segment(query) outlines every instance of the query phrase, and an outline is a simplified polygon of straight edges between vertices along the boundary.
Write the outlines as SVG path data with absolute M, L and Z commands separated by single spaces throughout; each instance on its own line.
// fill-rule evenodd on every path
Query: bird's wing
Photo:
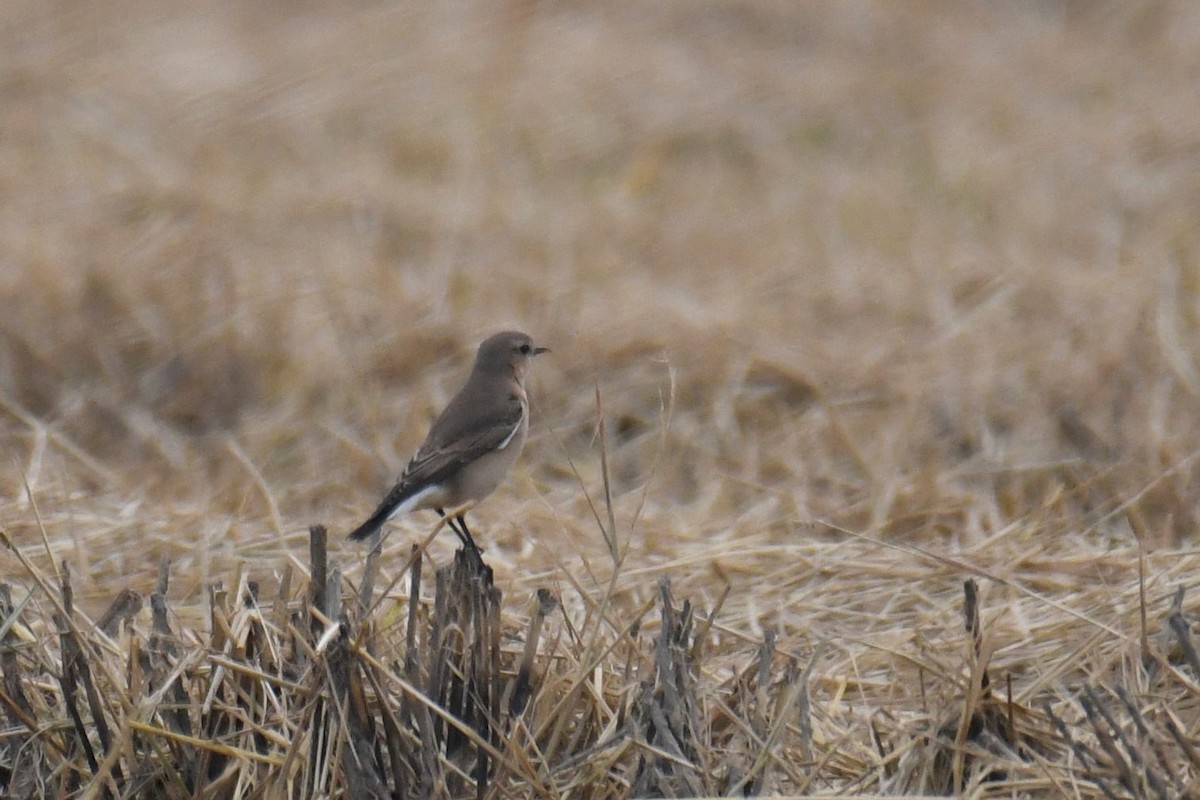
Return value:
M 399 503 L 424 487 L 444 481 L 460 468 L 491 451 L 506 447 L 520 427 L 525 413 L 520 397 L 514 393 L 490 415 L 477 419 L 450 435 L 435 436 L 432 430 L 429 438 L 405 468 L 396 485 L 381 505 Z
M 481 416 L 463 415 L 457 408 L 469 405 L 476 400 L 472 395 L 475 387 L 469 386 L 456 397 L 433 425 L 425 442 L 406 467 L 396 483 L 379 504 L 369 519 L 351 533 L 349 538 L 357 540 L 365 538 L 378 529 L 402 503 L 429 487 L 442 483 L 465 465 L 491 451 L 502 449 L 508 445 L 521 427 L 526 412 L 522 396 L 510 393 L 503 402 L 491 404 L 491 411 Z

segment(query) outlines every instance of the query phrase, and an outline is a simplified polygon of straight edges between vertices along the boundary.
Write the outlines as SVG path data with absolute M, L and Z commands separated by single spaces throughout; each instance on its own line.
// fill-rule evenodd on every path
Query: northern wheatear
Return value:
M 549 350 L 535 345 L 527 334 L 506 330 L 489 337 L 480 345 L 470 377 L 434 423 L 421 447 L 371 516 L 348 536 L 353 540 L 366 539 L 396 514 L 421 509 L 434 509 L 443 517 L 446 509 L 479 502 L 495 490 L 521 452 L 528 430 L 529 407 L 524 382 L 532 358 Z M 465 522 L 465 511 L 448 523 L 469 549 L 479 552 Z

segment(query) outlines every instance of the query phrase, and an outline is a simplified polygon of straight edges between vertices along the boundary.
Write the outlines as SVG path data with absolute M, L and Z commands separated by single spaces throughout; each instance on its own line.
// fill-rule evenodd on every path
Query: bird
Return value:
M 546 347 L 536 346 L 529 335 L 516 331 L 501 331 L 480 343 L 471 373 L 465 383 L 432 425 L 424 442 L 372 514 L 347 537 L 358 542 L 373 535 L 393 516 L 415 510 L 432 509 L 445 518 L 446 510 L 476 504 L 495 491 L 523 449 L 529 425 L 529 404 L 524 382 L 534 357 L 551 351 Z M 466 547 L 477 556 L 480 552 L 466 524 L 465 510 L 449 520 L 449 524 Z

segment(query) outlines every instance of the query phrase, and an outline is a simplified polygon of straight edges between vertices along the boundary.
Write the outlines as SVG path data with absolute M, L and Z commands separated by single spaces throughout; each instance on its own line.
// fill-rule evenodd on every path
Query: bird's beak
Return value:
M 534 347 L 532 354 L 536 356 L 545 353 L 551 352 L 550 348 L 544 347 Z

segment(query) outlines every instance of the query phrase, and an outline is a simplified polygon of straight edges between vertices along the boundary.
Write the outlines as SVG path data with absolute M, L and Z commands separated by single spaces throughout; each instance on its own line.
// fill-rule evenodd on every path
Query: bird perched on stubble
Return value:
M 422 509 L 434 509 L 443 517 L 446 509 L 479 502 L 495 490 L 522 451 L 528 430 L 529 406 L 524 383 L 532 358 L 550 350 L 535 345 L 527 334 L 506 330 L 488 337 L 479 347 L 471 375 L 432 426 L 423 444 L 370 517 L 348 535 L 351 540 L 363 540 L 371 535 L 396 514 Z M 470 551 L 480 552 L 466 524 L 464 513 L 449 521 L 451 527 Z

